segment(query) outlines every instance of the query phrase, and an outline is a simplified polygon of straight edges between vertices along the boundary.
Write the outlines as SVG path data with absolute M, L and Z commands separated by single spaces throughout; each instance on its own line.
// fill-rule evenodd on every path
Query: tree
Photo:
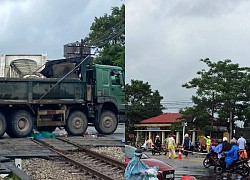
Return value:
M 232 114 L 232 118 L 236 117 L 240 120 L 245 120 L 247 116 L 246 112 L 250 112 L 246 108 L 249 102 L 250 82 L 249 67 L 240 67 L 239 64 L 234 64 L 229 60 L 227 59 L 223 61 L 212 62 L 208 59 L 200 59 L 210 68 L 206 71 L 204 69 L 196 73 L 201 77 L 194 78 L 190 81 L 182 86 L 188 89 L 192 88 L 196 88 L 196 95 L 192 97 L 192 99 L 195 105 L 192 109 L 194 111 L 186 110 L 186 116 L 187 114 L 199 117 L 197 120 L 204 123 L 208 126 L 213 126 L 213 119 L 215 112 L 221 121 L 227 121 L 230 117 L 230 111 Z M 205 116 L 198 116 L 197 113 L 203 114 Z M 210 122 L 205 123 L 209 118 Z
M 151 87 L 152 86 L 148 84 L 148 82 L 144 83 L 143 81 L 137 80 L 131 80 L 131 84 L 126 84 L 126 119 L 127 119 L 126 124 L 126 136 L 127 138 L 130 133 L 133 133 L 134 128 L 134 124 L 138 124 L 140 120 L 142 120 L 160 115 L 161 113 L 162 115 L 162 110 L 164 109 L 160 102 L 163 98 L 160 94 L 158 90 L 152 91 Z
M 113 7 L 111 15 L 109 15 L 105 14 L 104 16 L 97 18 L 96 16 L 93 23 L 90 28 L 90 32 L 89 34 L 84 40 L 87 45 L 91 45 L 97 47 L 96 52 L 97 50 L 97 56 L 95 59 L 95 63 L 110 65 L 116 65 L 120 66 L 124 68 L 125 66 L 125 5 L 122 5 L 121 8 L 117 7 Z

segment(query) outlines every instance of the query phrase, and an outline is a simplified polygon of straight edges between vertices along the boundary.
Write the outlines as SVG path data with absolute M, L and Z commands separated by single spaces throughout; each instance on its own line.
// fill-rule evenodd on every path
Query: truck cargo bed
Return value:
M 49 104 L 62 103 L 66 104 L 79 103 L 84 103 L 84 93 L 85 83 L 77 78 L 65 79 L 60 82 L 56 85 L 55 84 L 61 79 L 57 78 L 48 78 L 30 79 L 8 78 L 0 78 L 0 105 L 3 104 Z

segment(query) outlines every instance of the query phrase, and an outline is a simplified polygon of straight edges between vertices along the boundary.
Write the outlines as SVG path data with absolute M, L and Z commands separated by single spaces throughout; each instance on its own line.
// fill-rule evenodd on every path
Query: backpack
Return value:
M 247 151 L 245 150 L 238 150 L 238 159 L 240 160 L 248 158 Z

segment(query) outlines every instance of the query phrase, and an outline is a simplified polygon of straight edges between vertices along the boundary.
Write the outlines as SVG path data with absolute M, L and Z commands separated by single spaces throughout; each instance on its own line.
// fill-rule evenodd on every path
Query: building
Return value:
M 143 120 L 138 124 L 135 124 L 136 130 L 136 143 L 137 141 L 138 143 L 140 134 L 142 134 L 145 139 L 148 137 L 151 137 L 154 141 L 155 136 L 158 135 L 162 141 L 162 143 L 164 143 L 164 139 L 169 135 L 170 135 L 174 134 L 176 137 L 176 144 L 181 143 L 181 132 L 179 131 L 171 131 L 171 125 L 174 123 L 182 121 L 181 119 L 177 119 L 179 118 L 183 115 L 179 113 L 165 113 L 167 114 L 162 114 L 158 116 Z
M 135 124 L 136 130 L 136 142 L 140 141 L 140 136 L 142 136 L 145 140 L 149 136 L 153 141 L 157 134 L 158 135 L 162 141 L 162 143 L 164 143 L 164 139 L 170 135 L 175 135 L 177 145 L 178 144 L 182 144 L 184 139 L 183 140 L 184 134 L 188 133 L 190 138 L 191 138 L 192 142 L 194 142 L 198 140 L 200 143 L 204 141 L 204 137 L 200 137 L 203 135 L 199 127 L 193 127 L 193 129 L 186 131 L 185 128 L 186 120 L 182 119 L 180 119 L 182 115 L 183 114 L 177 113 L 166 113 L 158 116 L 143 120 L 138 124 Z M 211 135 L 212 138 L 216 138 L 221 139 L 225 137 L 229 138 L 228 130 L 227 129 L 228 123 L 219 123 L 221 122 L 217 120 L 219 119 L 214 118 L 214 129 L 215 130 L 210 133 L 208 131 L 206 135 Z M 181 130 L 171 130 L 171 125 L 172 127 L 173 123 L 181 122 L 183 121 L 182 125 L 183 129 Z M 186 122 L 189 123 L 193 123 L 191 122 Z

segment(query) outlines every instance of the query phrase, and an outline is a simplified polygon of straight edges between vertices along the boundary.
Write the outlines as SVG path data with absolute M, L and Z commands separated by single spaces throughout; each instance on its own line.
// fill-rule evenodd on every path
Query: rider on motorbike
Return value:
M 225 156 L 226 167 L 228 169 L 230 169 L 230 165 L 232 165 L 232 163 L 238 159 L 238 151 L 239 149 L 237 145 L 236 146 L 236 142 L 233 141 L 229 144 L 231 144 L 231 150 L 226 152 L 225 151 L 226 157 Z
M 216 146 L 211 146 L 211 150 L 215 152 L 216 154 L 217 152 L 218 158 L 221 158 L 222 148 L 222 139 L 219 139 L 218 141 L 218 145 Z
M 231 146 L 227 139 L 227 137 L 223 137 L 222 150 L 222 151 L 226 152 L 224 151 L 229 151 L 231 148 Z
M 157 135 L 155 140 L 155 144 L 158 149 L 162 148 L 161 147 L 161 141 L 158 135 Z

